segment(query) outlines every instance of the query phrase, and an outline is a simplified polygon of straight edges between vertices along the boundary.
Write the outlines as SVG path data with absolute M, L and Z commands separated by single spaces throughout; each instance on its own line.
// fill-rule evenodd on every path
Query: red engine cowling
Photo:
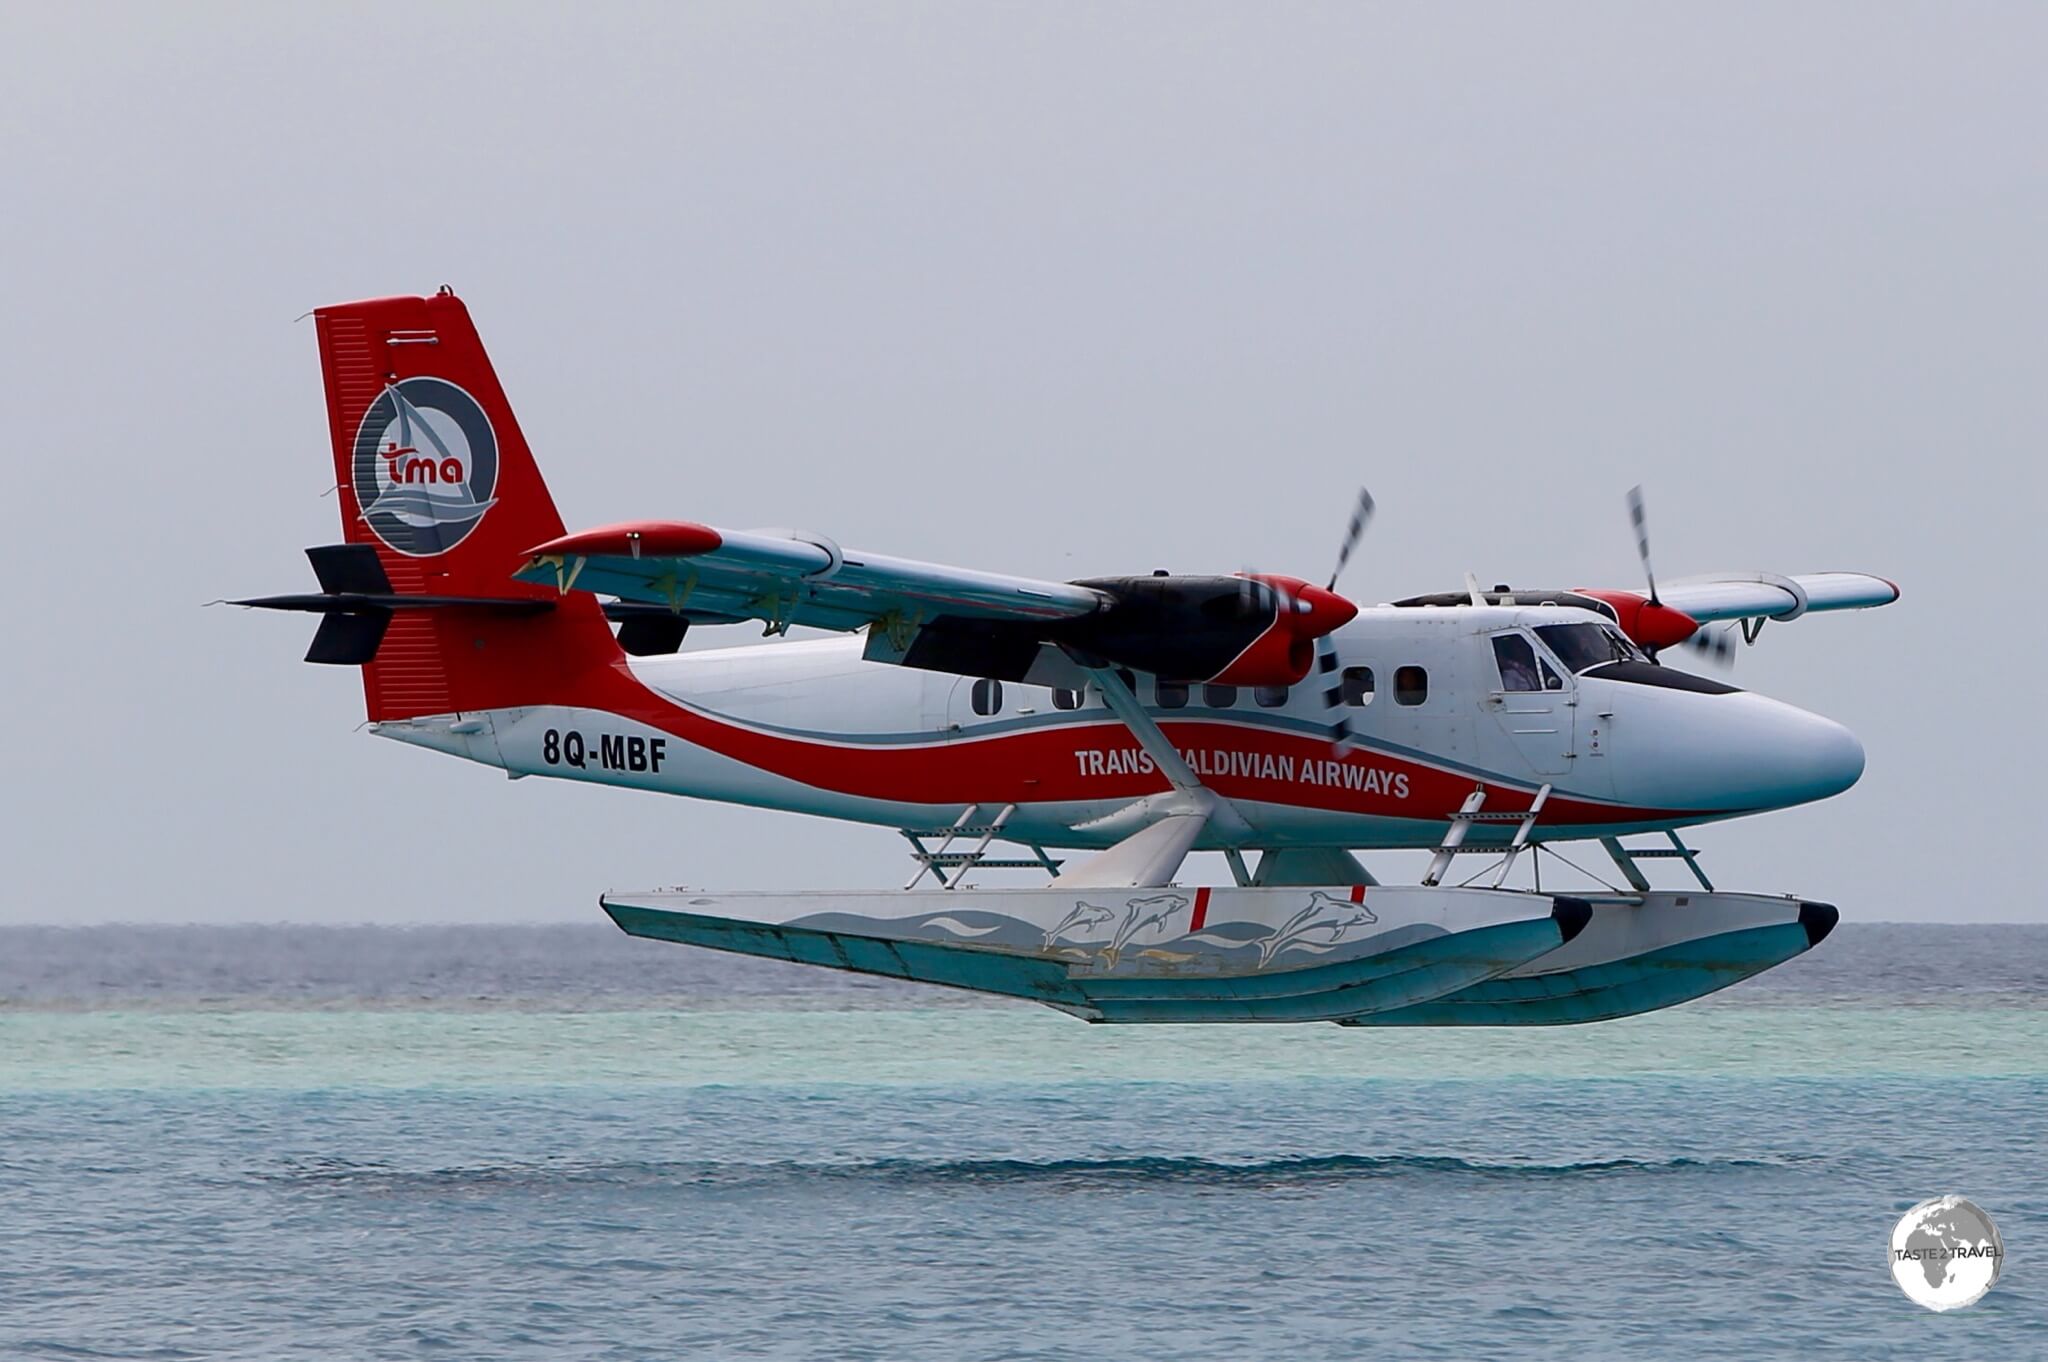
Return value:
M 1296 578 L 1276 576 L 1192 577 L 1157 575 L 1148 577 L 1087 579 L 1080 582 L 1113 598 L 1111 609 L 1057 624 L 1049 635 L 1115 663 L 1175 681 L 1265 686 L 1293 685 L 1306 678 L 1314 666 L 1315 640 L 1354 618 L 1358 607 L 1333 592 Z
M 1653 603 L 1645 596 L 1631 591 L 1582 589 L 1578 593 L 1604 602 L 1614 609 L 1617 622 L 1624 633 L 1639 646 L 1651 650 L 1674 646 L 1691 637 L 1699 628 L 1698 622 L 1682 612 L 1659 603 Z
M 1278 686 L 1297 684 L 1307 677 L 1314 664 L 1315 640 L 1346 624 L 1359 613 L 1356 605 L 1332 591 L 1297 578 L 1259 574 L 1254 578 L 1279 592 L 1279 606 L 1269 627 L 1210 680 L 1227 685 Z

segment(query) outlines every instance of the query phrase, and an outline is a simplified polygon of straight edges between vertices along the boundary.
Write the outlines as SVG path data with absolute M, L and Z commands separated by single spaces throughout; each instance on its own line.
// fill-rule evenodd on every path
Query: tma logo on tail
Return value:
M 494 430 L 479 403 L 463 389 L 440 378 L 414 377 L 388 386 L 363 415 L 353 446 L 353 485 L 366 522 L 383 544 L 406 556 L 427 557 L 449 552 L 467 537 L 494 503 L 499 464 Z

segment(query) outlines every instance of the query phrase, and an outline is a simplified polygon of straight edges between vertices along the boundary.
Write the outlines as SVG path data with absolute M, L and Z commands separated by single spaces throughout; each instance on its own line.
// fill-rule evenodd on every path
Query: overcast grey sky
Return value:
M 0 383 L 7 385 L 4 771 L 0 921 L 589 919 L 603 887 L 890 885 L 909 868 L 890 832 L 503 775 L 364 736 L 356 671 L 302 665 L 309 621 L 198 607 L 215 596 L 307 589 L 302 547 L 337 537 L 311 306 L 452 283 L 467 299 L 570 525 L 636 516 L 811 527 L 861 547 L 1030 574 L 1327 568 L 1354 486 L 1370 484 L 1381 512 L 1345 586 L 1372 601 L 1479 577 L 1528 585 L 1635 584 L 1622 493 L 1647 484 L 1660 570 L 1861 568 L 1902 582 L 1898 607 L 1769 628 L 1735 679 L 1851 724 L 1870 750 L 1864 782 L 1832 802 L 1699 833 L 1721 885 L 1828 897 L 1853 918 L 2035 919 L 2044 657 L 2037 609 L 2048 321 L 2048 11 L 2036 5 L 983 6 L 46 6 L 0 8 Z

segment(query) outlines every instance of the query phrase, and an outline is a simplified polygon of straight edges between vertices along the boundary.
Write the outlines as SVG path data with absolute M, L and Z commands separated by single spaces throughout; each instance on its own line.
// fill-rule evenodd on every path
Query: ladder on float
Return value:
M 1493 888 L 1502 886 L 1517 857 L 1528 847 L 1528 839 L 1553 788 L 1546 783 L 1538 792 L 1527 811 L 1485 812 L 1485 787 L 1474 787 L 1453 818 L 1422 882 L 1424 886 L 1438 886 L 1456 856 L 1466 854 L 1500 854 L 1504 858 L 1493 879 Z M 1697 861 L 1699 853 L 1685 844 L 1676 831 L 1665 830 L 1670 847 L 1624 848 L 1618 837 L 1610 836 L 1599 839 L 1621 873 L 1638 894 L 1650 892 L 1651 884 L 1637 861 L 1649 859 L 1680 859 L 1705 891 L 1714 892 L 1713 885 Z M 1472 827 L 1481 822 L 1519 823 L 1508 847 L 1463 845 Z
M 1538 791 L 1527 811 L 1485 812 L 1485 786 L 1475 786 L 1455 814 L 1422 882 L 1427 888 L 1439 885 L 1456 856 L 1463 854 L 1501 854 L 1504 858 L 1493 880 L 1493 888 L 1502 885 L 1520 853 L 1527 848 L 1529 837 L 1552 791 L 1552 786 L 1546 782 Z M 1463 845 L 1474 824 L 1483 823 L 1518 823 L 1508 847 Z
M 987 822 L 974 821 L 982 806 L 974 803 L 964 808 L 951 824 L 936 828 L 898 830 L 913 845 L 913 856 L 920 868 L 905 885 L 905 890 L 916 888 L 929 873 L 943 888 L 959 888 L 965 872 L 975 868 L 1041 868 L 1056 876 L 1062 863 L 1049 857 L 1040 845 L 1027 843 L 1033 858 L 992 858 L 987 854 L 991 845 L 1016 810 L 1016 804 L 1006 804 Z M 980 837 L 971 849 L 956 851 L 950 849 L 957 840 L 968 837 Z M 936 848 L 926 846 L 927 838 L 941 838 Z

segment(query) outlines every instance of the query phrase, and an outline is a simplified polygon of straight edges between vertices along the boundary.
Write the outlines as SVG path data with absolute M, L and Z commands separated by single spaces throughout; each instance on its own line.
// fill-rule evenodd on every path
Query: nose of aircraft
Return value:
M 1758 753 L 1757 760 L 1766 778 L 1764 787 L 1781 791 L 1787 804 L 1822 799 L 1846 791 L 1859 780 L 1866 766 L 1865 748 L 1850 729 L 1825 717 L 1784 705 L 1789 715 L 1780 721 L 1786 731 L 1781 747 L 1769 755 Z
M 1864 771 L 1865 755 L 1861 742 L 1843 725 L 1793 706 L 1748 693 L 1706 695 L 1667 691 L 1638 703 L 1618 701 L 1614 733 L 1616 795 L 1631 803 L 1674 809 L 1759 809 L 1784 807 L 1826 798 L 1851 788 Z

